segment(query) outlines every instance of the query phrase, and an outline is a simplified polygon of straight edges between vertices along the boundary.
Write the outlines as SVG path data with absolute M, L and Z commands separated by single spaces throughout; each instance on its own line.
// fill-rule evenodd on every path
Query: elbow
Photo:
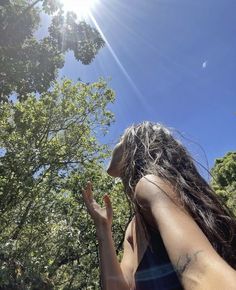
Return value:
M 183 286 L 185 290 L 214 290 L 219 289 L 236 290 L 236 271 L 227 264 L 224 260 L 218 262 L 213 259 L 210 261 L 208 263 L 197 269 L 188 269 L 182 273 L 181 277 L 181 281 Z

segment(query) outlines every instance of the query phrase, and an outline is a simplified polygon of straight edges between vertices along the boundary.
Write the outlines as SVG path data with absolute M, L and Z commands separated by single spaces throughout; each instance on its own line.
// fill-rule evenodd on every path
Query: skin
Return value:
M 111 176 L 115 177 L 119 177 L 120 175 L 121 168 L 122 162 L 123 147 L 122 142 L 119 142 L 114 148 L 112 154 L 110 163 L 107 169 L 107 173 Z
M 135 190 L 135 198 L 138 203 L 142 205 L 142 213 L 148 224 L 159 230 L 171 261 L 185 290 L 236 290 L 236 271 L 227 264 L 217 253 L 211 245 L 209 241 L 185 208 L 180 203 L 178 194 L 170 184 L 168 184 L 156 176 L 148 175 L 140 179 Z M 125 233 L 123 257 L 120 264 L 117 259 L 111 231 L 112 219 L 112 205 L 108 194 L 104 195 L 104 207 L 100 207 L 93 198 L 92 191 L 92 186 L 89 182 L 86 189 L 83 192 L 83 197 L 89 213 L 94 221 L 96 229 L 99 247 L 100 263 L 100 267 L 103 285 L 103 289 L 108 290 L 128 290 L 135 289 L 134 275 L 137 268 L 147 247 L 147 243 L 138 215 L 135 216 L 128 226 Z M 120 176 L 122 156 L 122 144 L 120 141 L 114 149 L 112 154 L 112 158 L 107 170 L 108 174 L 115 177 Z

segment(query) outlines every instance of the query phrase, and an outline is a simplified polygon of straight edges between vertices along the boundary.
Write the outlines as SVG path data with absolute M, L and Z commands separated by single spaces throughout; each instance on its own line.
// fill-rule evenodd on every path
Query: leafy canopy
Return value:
M 117 245 L 117 249 L 121 246 L 122 236 L 129 212 L 128 206 L 123 197 L 121 183 L 117 183 L 104 172 L 103 162 L 109 152 L 107 146 L 100 144 L 97 138 L 100 134 L 105 134 L 110 124 L 113 120 L 113 115 L 107 108 L 108 104 L 114 101 L 114 92 L 108 88 L 106 82 L 102 79 L 92 84 L 87 84 L 80 82 L 74 84 L 69 80 L 65 80 L 61 83 L 54 83 L 50 91 L 41 94 L 40 98 L 34 94 L 28 95 L 26 99 L 19 102 L 1 104 L 0 135 L 0 233 L 0 289 L 99 289 L 99 269 L 97 253 L 97 245 L 94 228 L 82 201 L 81 191 L 87 181 L 92 180 L 96 197 L 100 202 L 104 193 L 110 193 L 113 202 L 115 214 L 114 221 L 114 237 Z
M 64 63 L 64 56 L 67 51 L 73 51 L 75 58 L 85 64 L 90 64 L 99 51 L 104 45 L 104 41 L 98 31 L 83 21 L 78 22 L 76 15 L 72 12 L 64 13 L 62 4 L 55 0 L 37 0 L 32 3 L 30 0 L 5 0 L 0 2 L 0 97 L 0 101 L 7 101 L 11 94 L 15 93 L 19 99 L 26 97 L 28 93 L 36 92 L 41 93 L 45 92 L 56 78 L 59 69 L 63 67 Z M 48 35 L 39 40 L 34 36 L 39 27 L 40 21 L 42 21 L 43 13 L 51 14 L 51 23 L 48 29 Z
M 236 152 L 228 152 L 224 157 L 216 159 L 215 164 L 212 170 L 213 179 L 212 180 L 212 185 L 218 195 L 222 197 L 223 200 L 227 205 L 236 215 Z

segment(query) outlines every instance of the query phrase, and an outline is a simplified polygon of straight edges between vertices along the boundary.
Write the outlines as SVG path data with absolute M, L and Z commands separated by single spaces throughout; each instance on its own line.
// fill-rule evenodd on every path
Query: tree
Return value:
M 224 157 L 216 159 L 215 164 L 212 170 L 213 179 L 212 180 L 212 185 L 217 194 L 221 197 L 228 207 L 233 210 L 233 211 L 236 215 L 236 152 L 228 152 Z
M 0 101 L 7 101 L 13 92 L 21 99 L 25 97 L 29 93 L 36 92 L 41 93 L 46 91 L 57 76 L 58 69 L 62 68 L 64 64 L 64 54 L 69 50 L 73 51 L 76 59 L 84 64 L 89 64 L 104 45 L 104 41 L 98 31 L 84 21 L 78 22 L 76 15 L 70 12 L 65 15 L 63 11 L 63 7 L 57 0 L 37 0 L 32 3 L 30 0 L 18 0 L 12 1 L 8 0 L 0 1 L 0 95 Z M 47 36 L 40 40 L 36 39 L 35 34 L 39 26 L 42 11 L 49 14 L 53 14 Z M 41 6 L 37 5 L 41 2 Z
M 81 190 L 87 180 L 92 180 L 96 198 L 101 201 L 103 193 L 110 193 L 114 206 L 115 215 L 114 220 L 114 236 L 119 250 L 120 243 L 129 214 L 129 208 L 123 197 L 121 184 L 116 182 L 104 173 L 103 162 L 109 152 L 107 146 L 100 144 L 97 138 L 100 134 L 105 134 L 114 116 L 107 109 L 107 105 L 114 100 L 114 94 L 107 86 L 104 79 L 92 84 L 79 83 L 75 84 L 68 80 L 64 80 L 61 84 L 54 82 L 51 90 L 38 96 L 33 93 L 28 95 L 26 99 L 13 103 L 9 102 L 1 105 L 0 134 L 0 237 L 0 289 L 99 289 L 99 274 L 95 230 L 82 202 Z
M 28 0 L 0 0 L 0 129 L 0 289 L 99 289 L 99 273 L 95 229 L 84 207 L 81 195 L 81 191 L 88 179 L 94 183 L 95 198 L 101 201 L 104 193 L 110 193 L 114 207 L 114 236 L 119 256 L 126 222 L 131 212 L 121 193 L 122 187 L 120 182 L 115 181 L 104 173 L 104 159 L 109 155 L 108 147 L 99 143 L 98 136 L 106 134 L 114 115 L 107 109 L 107 105 L 114 101 L 114 94 L 102 79 L 92 84 L 80 82 L 74 84 L 69 80 L 64 79 L 61 83 L 55 81 L 58 70 L 64 63 L 63 57 L 68 50 L 73 51 L 76 59 L 84 64 L 89 64 L 104 44 L 103 40 L 96 29 L 84 22 L 77 22 L 76 15 L 71 12 L 65 15 L 59 3 L 55 0 L 36 0 L 32 2 Z M 51 21 L 47 36 L 40 40 L 34 37 L 39 25 L 42 11 L 51 15 Z M 10 102 L 12 94 L 18 97 Z

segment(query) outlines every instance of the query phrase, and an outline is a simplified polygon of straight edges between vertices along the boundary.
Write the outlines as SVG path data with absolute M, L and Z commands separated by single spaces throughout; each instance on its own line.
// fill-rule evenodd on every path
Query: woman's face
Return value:
M 123 145 L 121 141 L 114 147 L 112 154 L 111 160 L 107 170 L 107 173 L 111 176 L 116 177 L 120 177 L 121 171 L 121 161 L 123 153 Z

